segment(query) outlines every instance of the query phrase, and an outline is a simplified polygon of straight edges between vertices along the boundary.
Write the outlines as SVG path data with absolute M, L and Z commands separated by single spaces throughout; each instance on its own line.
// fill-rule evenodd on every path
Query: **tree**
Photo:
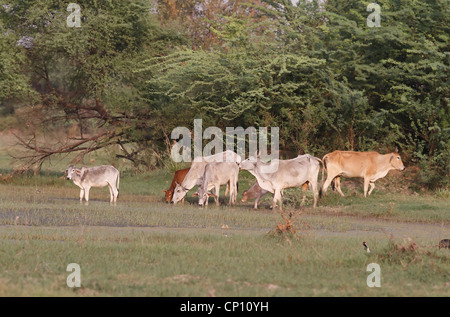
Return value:
M 450 138 L 448 98 L 448 42 L 449 26 L 445 1 L 401 1 L 386 0 L 379 2 L 382 10 L 381 27 L 370 28 L 366 24 L 364 10 L 368 3 L 357 1 L 327 1 L 326 9 L 330 18 L 325 34 L 326 57 L 338 78 L 346 80 L 351 88 L 362 92 L 368 101 L 367 118 L 368 133 L 360 136 L 360 142 L 376 149 L 378 143 L 381 147 L 398 146 L 408 153 L 412 161 L 420 162 L 427 175 L 436 175 L 425 182 L 432 186 L 448 183 L 450 164 L 449 142 Z
M 67 27 L 66 18 L 70 13 L 66 11 L 66 6 L 59 1 L 41 0 L 32 2 L 10 1 L 0 17 L 4 30 L 2 40 L 6 47 L 2 54 L 9 55 L 9 51 L 16 51 L 20 59 L 10 65 L 15 68 L 6 69 L 8 81 L 3 80 L 2 84 L 30 91 L 30 98 L 22 98 L 28 105 L 21 110 L 22 133 L 16 136 L 26 151 L 18 156 L 28 165 L 39 164 L 55 154 L 79 153 L 75 161 L 81 160 L 87 153 L 112 145 L 118 145 L 123 149 L 120 155 L 137 163 L 145 163 L 139 152 L 160 129 L 158 115 L 143 99 L 140 93 L 138 75 L 133 72 L 135 62 L 144 58 L 161 54 L 166 50 L 165 44 L 173 40 L 178 41 L 177 37 L 160 29 L 148 1 L 78 1 L 81 8 L 81 27 Z M 75 124 L 79 132 L 71 138 L 54 132 L 66 129 Z M 50 134 L 53 138 L 44 138 Z M 21 85 L 14 84 L 20 80 Z

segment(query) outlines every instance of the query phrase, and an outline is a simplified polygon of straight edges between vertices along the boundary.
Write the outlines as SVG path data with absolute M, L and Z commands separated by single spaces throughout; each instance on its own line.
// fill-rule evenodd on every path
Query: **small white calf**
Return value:
M 110 203 L 115 205 L 119 194 L 120 173 L 116 168 L 110 165 L 105 165 L 89 168 L 83 167 L 79 169 L 72 165 L 70 165 L 66 171 L 66 178 L 73 181 L 80 189 L 80 204 L 84 197 L 87 205 L 89 201 L 89 192 L 91 187 L 103 187 L 108 186 L 110 191 Z

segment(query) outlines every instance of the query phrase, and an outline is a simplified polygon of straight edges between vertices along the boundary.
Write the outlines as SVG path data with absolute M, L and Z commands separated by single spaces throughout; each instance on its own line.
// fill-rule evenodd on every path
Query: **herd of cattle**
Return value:
M 238 176 L 240 168 L 248 171 L 257 178 L 255 184 L 249 189 L 243 193 L 242 202 L 255 198 L 254 208 L 257 208 L 258 200 L 264 195 L 269 192 L 273 194 L 272 208 L 276 209 L 277 203 L 282 210 L 282 197 L 284 189 L 302 187 L 304 191 L 310 188 L 315 196 L 313 206 L 316 207 L 320 191 L 323 195 L 330 185 L 343 196 L 340 186 L 340 176 L 350 178 L 359 177 L 364 179 L 364 196 L 369 196 L 375 187 L 374 182 L 383 177 L 391 170 L 403 170 L 404 166 L 400 156 L 397 151 L 385 155 L 374 152 L 335 151 L 326 155 L 321 159 L 308 154 L 300 155 L 293 159 L 283 160 L 274 159 L 270 163 L 262 162 L 258 154 L 243 161 L 240 156 L 232 151 L 227 151 L 213 155 L 196 158 L 189 168 L 176 171 L 169 190 L 165 190 L 166 201 L 176 203 L 183 202 L 186 195 L 193 187 L 198 186 L 198 190 L 194 195 L 198 196 L 199 205 L 208 205 L 209 197 L 213 197 L 216 205 L 219 205 L 219 194 L 221 186 L 226 185 L 225 196 L 229 195 L 229 205 L 236 204 L 238 189 Z M 89 200 L 89 191 L 91 187 L 101 187 L 108 186 L 110 190 L 110 203 L 115 205 L 119 194 L 119 171 L 112 166 L 107 165 L 78 169 L 71 164 L 66 171 L 66 178 L 73 181 L 80 189 L 80 202 L 85 198 L 87 204 Z M 323 186 L 319 186 L 318 181 L 321 166 Z M 328 176 L 324 182 L 324 174 L 325 170 Z

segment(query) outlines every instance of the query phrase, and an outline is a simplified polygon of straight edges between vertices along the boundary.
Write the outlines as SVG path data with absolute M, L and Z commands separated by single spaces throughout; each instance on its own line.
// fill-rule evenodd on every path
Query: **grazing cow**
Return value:
M 200 157 L 196 157 L 192 163 L 190 169 L 181 183 L 177 183 L 173 194 L 172 201 L 175 204 L 184 198 L 187 192 L 197 185 L 200 185 L 202 181 L 202 177 L 204 173 L 205 169 L 207 163 L 216 162 L 228 162 L 241 163 L 241 158 L 239 155 L 232 151 L 227 150 L 227 151 L 212 155 L 208 156 Z
M 247 190 L 243 192 L 241 202 L 245 202 L 249 199 L 255 199 L 254 205 L 254 209 L 257 209 L 259 199 L 263 196 L 269 192 L 269 191 L 262 189 L 258 184 L 258 182 L 255 182 L 255 184 Z
M 214 188 L 214 199 L 217 206 L 219 205 L 220 186 L 229 184 L 230 190 L 230 198 L 229 205 L 235 204 L 237 195 L 237 184 L 238 180 L 239 166 L 234 162 L 213 162 L 207 164 L 202 178 L 202 182 L 198 189 L 199 205 L 208 205 L 208 191 Z
M 260 198 L 269 192 L 269 191 L 262 189 L 258 184 L 258 182 L 255 182 L 255 184 L 247 190 L 243 192 L 241 202 L 245 202 L 249 199 L 255 199 L 254 205 L 254 209 L 258 209 L 258 203 Z M 308 189 L 308 182 L 305 182 L 302 186 L 302 190 L 305 191 Z M 302 205 L 304 204 L 306 197 L 304 193 L 302 200 Z
M 108 186 L 110 191 L 110 203 L 115 205 L 119 194 L 120 173 L 116 168 L 110 165 L 105 165 L 88 168 L 84 167 L 77 169 L 74 165 L 70 165 L 66 171 L 66 178 L 73 181 L 80 189 L 80 202 L 81 204 L 84 196 L 87 205 L 89 201 L 89 192 L 91 187 L 103 187 Z
M 172 182 L 169 189 L 167 190 L 163 190 L 163 191 L 165 194 L 167 203 L 170 203 L 177 183 L 182 183 L 182 182 L 184 179 L 190 168 L 186 168 L 186 169 L 177 170 L 174 175 Z M 184 198 L 180 201 L 184 202 Z
M 321 192 L 326 193 L 328 187 L 334 179 L 334 186 L 341 196 L 345 196 L 340 187 L 340 176 L 351 178 L 356 177 L 364 178 L 364 197 L 369 196 L 375 187 L 374 182 L 377 180 L 386 176 L 389 171 L 394 169 L 399 170 L 404 170 L 404 166 L 400 156 L 397 150 L 394 152 L 382 155 L 376 152 L 335 151 L 327 154 L 323 157 L 324 168 L 322 172 L 322 180 L 324 179 L 323 175 L 325 168 L 327 171 L 327 178 L 324 183 Z
M 260 187 L 274 194 L 272 208 L 275 209 L 277 202 L 281 203 L 279 207 L 282 211 L 282 190 L 286 188 L 290 188 L 302 186 L 306 182 L 308 181 L 314 194 L 314 207 L 316 207 L 319 194 L 318 191 L 318 176 L 320 169 L 320 164 L 321 160 L 308 154 L 300 155 L 296 158 L 288 160 L 272 160 L 273 163 L 278 166 L 277 170 L 269 172 L 266 171 L 270 163 L 262 163 L 257 155 L 256 159 L 252 157 L 244 161 L 240 164 L 240 168 L 247 170 L 255 176 Z

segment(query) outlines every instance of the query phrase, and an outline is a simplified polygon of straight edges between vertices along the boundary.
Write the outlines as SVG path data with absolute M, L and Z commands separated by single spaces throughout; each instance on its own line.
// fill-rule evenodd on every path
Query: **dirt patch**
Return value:
M 201 277 L 199 276 L 195 276 L 187 274 L 180 274 L 182 275 L 177 275 L 168 277 L 164 279 L 164 282 L 170 282 L 181 283 L 185 283 L 183 284 L 189 283 L 193 281 L 201 280 Z
M 345 237 L 362 236 L 384 236 L 391 234 L 398 238 L 410 238 L 414 239 L 421 238 L 429 238 L 438 241 L 442 239 L 450 237 L 450 226 L 442 224 L 434 224 L 418 223 L 391 221 L 369 218 L 362 218 L 347 216 L 339 216 L 336 222 L 336 230 L 330 225 L 324 228 L 318 227 L 316 223 L 323 221 L 324 217 L 312 216 L 307 215 L 303 217 L 303 221 L 310 223 L 312 228 L 311 233 L 321 236 L 341 236 Z M 334 219 L 337 217 L 329 217 L 329 219 Z

